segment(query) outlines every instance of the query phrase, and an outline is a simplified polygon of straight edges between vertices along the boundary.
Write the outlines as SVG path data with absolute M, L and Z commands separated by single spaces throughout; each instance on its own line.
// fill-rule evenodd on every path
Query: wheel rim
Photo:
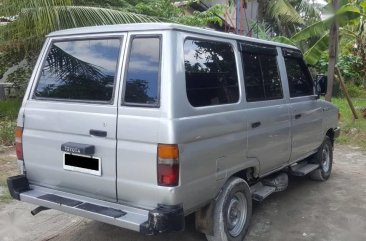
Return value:
M 329 147 L 328 145 L 324 145 L 322 153 L 322 160 L 321 167 L 322 165 L 322 169 L 326 174 L 329 171 L 330 167 L 330 152 Z
M 227 227 L 229 232 L 231 236 L 236 237 L 240 234 L 244 227 L 246 219 L 247 213 L 247 201 L 243 193 L 239 192 L 236 192 L 232 197 L 229 203 L 229 205 L 227 211 Z

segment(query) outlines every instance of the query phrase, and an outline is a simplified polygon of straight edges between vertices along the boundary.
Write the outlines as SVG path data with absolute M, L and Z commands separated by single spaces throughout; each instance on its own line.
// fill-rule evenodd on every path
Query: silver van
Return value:
M 184 217 L 195 212 L 197 230 L 206 234 L 208 240 L 243 240 L 248 228 L 252 212 L 252 200 L 261 201 L 272 193 L 286 189 L 288 182 L 288 174 L 299 176 L 310 174 L 311 178 L 322 181 L 329 179 L 332 168 L 333 141 L 339 135 L 337 107 L 318 98 L 324 91 L 327 81 L 320 76 L 314 83 L 300 51 L 292 46 L 197 28 L 165 23 L 153 23 L 91 27 L 58 31 L 48 35 L 28 86 L 18 117 L 16 135 L 16 149 L 21 175 L 8 178 L 9 191 L 14 199 L 38 205 L 33 214 L 50 208 L 96 220 L 147 234 L 154 234 L 184 230 Z

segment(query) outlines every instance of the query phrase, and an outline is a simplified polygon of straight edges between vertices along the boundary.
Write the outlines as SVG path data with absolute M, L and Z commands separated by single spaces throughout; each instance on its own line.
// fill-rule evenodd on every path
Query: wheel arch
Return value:
M 240 171 L 237 172 L 231 175 L 229 178 L 232 177 L 238 177 L 243 179 L 249 184 L 256 180 L 259 176 L 259 171 L 257 167 L 253 166 L 254 167 L 249 167 Z
M 195 213 L 195 226 L 196 230 L 200 232 L 205 234 L 212 235 L 213 233 L 213 221 L 212 223 L 214 209 L 217 197 L 220 195 L 222 189 L 227 181 L 232 177 L 237 177 L 241 178 L 246 181 L 249 186 L 251 182 L 252 182 L 257 178 L 259 177 L 259 165 L 252 165 L 248 167 L 246 167 L 227 176 L 227 177 L 221 186 L 219 190 L 214 199 L 211 200 L 207 205 L 203 207 Z

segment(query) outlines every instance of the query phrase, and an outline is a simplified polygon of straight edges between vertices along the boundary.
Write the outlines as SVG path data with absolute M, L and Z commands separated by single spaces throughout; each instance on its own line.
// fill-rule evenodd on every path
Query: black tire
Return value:
M 231 177 L 226 183 L 222 189 L 216 201 L 213 218 L 213 227 L 214 235 L 206 235 L 207 241 L 242 241 L 244 238 L 247 232 L 252 214 L 252 198 L 249 186 L 243 179 L 236 177 Z M 236 219 L 238 221 L 237 225 L 234 225 Z M 241 216 L 245 213 L 245 217 Z M 242 209 L 240 213 L 240 209 Z
M 310 178 L 317 181 L 324 181 L 328 180 L 331 174 L 333 162 L 333 145 L 329 137 L 327 135 L 324 140 L 317 153 L 314 155 L 315 163 L 320 164 L 319 168 L 310 173 Z

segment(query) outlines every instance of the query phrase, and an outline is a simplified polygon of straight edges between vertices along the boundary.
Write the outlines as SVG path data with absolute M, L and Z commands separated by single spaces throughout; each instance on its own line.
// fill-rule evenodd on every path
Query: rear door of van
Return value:
M 61 37 L 53 38 L 48 41 L 48 49 L 44 56 L 43 62 L 34 78 L 31 92 L 25 106 L 23 138 L 23 146 L 24 160 L 28 179 L 31 184 L 110 201 L 116 201 L 116 146 L 117 100 L 121 60 L 125 42 L 125 34 L 104 35 L 99 34 L 86 36 Z
M 139 32 L 129 31 L 126 52 L 125 72 L 121 86 L 121 91 L 122 95 L 119 101 L 117 140 L 117 198 L 119 202 L 126 203 L 132 203 L 137 206 L 154 208 L 159 201 L 158 196 L 159 188 L 157 185 L 157 143 L 161 143 L 161 136 L 159 136 L 159 131 L 161 127 L 163 107 L 160 101 L 161 90 L 160 86 L 162 74 L 162 44 L 164 32 L 158 31 L 149 31 Z

